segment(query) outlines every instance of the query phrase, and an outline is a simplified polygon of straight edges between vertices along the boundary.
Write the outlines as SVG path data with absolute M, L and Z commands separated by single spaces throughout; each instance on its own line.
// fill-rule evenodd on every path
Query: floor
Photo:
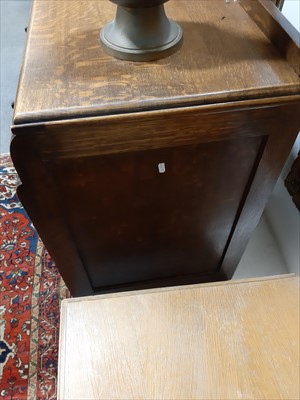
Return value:
M 26 36 L 25 29 L 28 25 L 29 16 L 31 5 L 31 0 L 0 0 L 1 14 L 1 108 L 0 153 L 9 153 L 10 131 L 12 112 L 11 103 L 14 101 L 17 85 L 19 73 Z M 234 276 L 234 279 L 280 274 L 288 272 L 283 258 L 273 234 L 266 215 L 264 214 L 248 245 Z
M 1 57 L 1 63 L 0 67 L 1 75 L 1 95 L 0 99 L 1 111 L 0 138 L 0 152 L 4 153 L 9 151 L 10 135 L 10 128 L 12 116 L 12 112 L 11 103 L 14 101 L 18 82 L 18 78 L 26 39 L 25 27 L 27 27 L 28 23 L 31 6 L 31 0 L 0 0 L 1 34 L 0 33 Z

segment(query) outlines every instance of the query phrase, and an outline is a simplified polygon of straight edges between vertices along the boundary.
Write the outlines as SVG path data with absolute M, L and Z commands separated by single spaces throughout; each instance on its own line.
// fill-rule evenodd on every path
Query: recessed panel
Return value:
M 261 137 L 242 139 L 148 151 L 88 158 L 72 161 L 60 161 L 57 165 L 56 177 L 64 204 L 68 226 L 92 284 L 95 288 L 198 274 L 208 274 L 217 272 L 227 242 L 241 202 L 249 181 L 262 141 Z M 60 170 L 64 170 L 64 179 L 60 181 Z

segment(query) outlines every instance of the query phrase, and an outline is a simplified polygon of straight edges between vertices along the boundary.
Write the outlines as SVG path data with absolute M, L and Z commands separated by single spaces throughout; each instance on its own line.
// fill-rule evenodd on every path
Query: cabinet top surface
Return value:
M 20 81 L 15 109 L 14 124 L 112 114 L 124 113 L 184 106 L 226 102 L 232 100 L 253 99 L 285 94 L 293 94 L 298 91 L 299 78 L 287 62 L 279 53 L 239 3 L 226 3 L 222 0 L 199 1 L 195 0 L 183 1 L 179 0 L 167 2 L 165 6 L 168 17 L 180 23 L 184 33 L 184 44 L 176 54 L 158 61 L 145 63 L 128 62 L 117 60 L 106 54 L 100 45 L 99 30 L 115 16 L 116 6 L 107 0 L 34 0 L 29 34 Z

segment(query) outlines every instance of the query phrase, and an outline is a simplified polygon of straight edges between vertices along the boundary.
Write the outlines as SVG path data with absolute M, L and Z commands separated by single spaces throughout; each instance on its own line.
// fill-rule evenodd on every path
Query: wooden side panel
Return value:
M 61 205 L 61 199 L 57 191 L 56 185 L 37 152 L 37 150 L 32 141 L 22 140 L 24 138 L 14 137 L 11 144 L 11 154 L 17 171 L 20 177 L 22 183 L 17 190 L 17 194 L 49 252 L 54 259 L 65 282 L 72 294 L 78 295 L 89 295 L 93 294 L 92 288 L 73 240 L 72 235 L 66 223 L 65 217 Z
M 209 112 L 201 107 L 189 110 L 178 110 L 77 121 L 13 128 L 16 134 L 11 149 L 14 162 L 23 184 L 19 191 L 21 199 L 61 272 L 73 295 L 82 295 L 101 290 L 110 291 L 208 281 L 230 278 L 238 263 L 250 236 L 257 223 L 299 129 L 299 103 L 279 105 L 256 108 L 232 109 L 227 107 Z M 159 174 L 158 163 L 165 163 L 166 173 Z
M 264 141 L 260 136 L 227 141 L 117 155 L 76 159 L 61 160 L 47 167 L 53 172 L 64 208 L 64 215 L 93 287 L 100 289 L 105 287 L 174 277 L 183 275 L 217 273 L 221 258 L 258 155 L 262 153 Z
M 267 142 L 261 159 L 252 181 L 251 187 L 229 239 L 222 264 L 222 269 L 228 278 L 231 278 L 241 257 L 247 245 L 250 236 L 259 221 L 259 220 L 286 161 L 299 132 L 300 128 L 300 109 L 299 104 L 295 104 L 294 106 L 288 109 L 278 109 L 274 116 L 270 121 L 272 125 L 271 132 Z

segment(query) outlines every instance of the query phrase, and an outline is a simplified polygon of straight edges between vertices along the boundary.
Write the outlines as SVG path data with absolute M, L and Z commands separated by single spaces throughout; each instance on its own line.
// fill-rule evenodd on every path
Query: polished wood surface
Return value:
M 263 19 L 266 12 L 273 16 L 268 21 L 276 27 L 276 38 L 282 35 L 286 48 L 296 47 L 293 32 L 279 19 L 273 18 L 275 4 L 264 0 L 254 1 L 256 8 L 246 1 L 226 4 L 222 1 L 168 1 L 168 14 L 181 21 L 185 31 L 185 44 L 177 54 L 154 63 L 130 63 L 113 59 L 103 53 L 96 39 L 101 24 L 113 15 L 113 5 L 108 1 L 45 1 L 36 0 L 34 4 L 27 47 L 20 82 L 14 120 L 11 154 L 22 183 L 18 190 L 18 194 L 71 292 L 73 296 L 230 279 L 264 208 L 300 128 L 300 85 L 293 63 L 293 57 L 287 56 L 270 36 L 271 30 L 261 28 L 260 13 Z M 158 169 L 159 163 L 165 163 L 166 173 L 161 174 Z
M 298 400 L 300 395 L 299 368 L 299 277 L 284 275 L 270 278 L 154 290 L 64 300 L 62 304 L 60 342 L 58 388 L 58 399 L 64 400 L 87 399 L 185 399 L 229 399 L 281 399 Z
M 268 0 L 252 1 L 254 0 L 241 0 L 241 5 L 266 36 L 275 46 L 282 55 L 282 56 L 286 58 L 288 62 L 294 70 L 299 79 L 300 75 L 300 37 L 299 33 L 277 8 Z M 282 6 L 279 3 L 278 6 Z
M 24 146 L 25 141 L 38 148 L 39 154 L 47 160 L 56 159 L 71 159 L 92 156 L 173 147 L 200 143 L 214 142 L 242 137 L 248 137 L 269 135 L 273 129 L 281 129 L 280 124 L 295 126 L 299 127 L 299 109 L 300 95 L 296 95 L 246 101 L 238 101 L 219 104 L 198 106 L 134 113 L 88 118 L 81 118 L 36 124 L 14 125 L 12 129 L 17 138 Z M 274 125 L 274 117 L 275 113 L 278 123 Z M 289 141 L 287 133 L 283 140 Z
M 252 169 L 255 165 L 257 156 L 263 146 L 263 139 L 258 137 L 227 141 L 148 151 L 121 154 L 96 158 L 83 158 L 77 163 L 71 163 L 67 160 L 59 162 L 52 168 L 59 191 L 66 205 L 73 204 L 65 207 L 65 218 L 94 288 L 99 290 L 124 284 L 170 278 L 175 276 L 218 273 L 219 266 L 235 217 Z M 87 195 L 93 193 L 88 208 L 84 207 Z M 158 172 L 160 163 L 164 163 L 165 173 Z M 98 191 L 93 191 L 92 187 L 98 187 Z M 236 175 L 236 165 L 240 166 Z
M 180 1 L 171 1 L 166 4 L 166 11 L 169 16 L 180 23 L 184 32 L 184 43 L 180 51 L 170 57 L 156 62 L 146 63 L 122 62 L 105 54 L 99 43 L 99 31 L 115 15 L 115 6 L 106 0 L 94 0 L 78 1 L 60 0 L 57 7 L 57 0 L 35 0 L 33 7 L 32 21 L 29 31 L 28 43 L 15 110 L 14 124 L 20 124 L 35 121 L 44 121 L 146 110 L 171 108 L 181 106 L 268 97 L 299 92 L 299 78 L 275 46 L 270 45 L 270 41 L 238 2 L 231 2 L 227 4 L 222 0 L 200 1 L 196 0 Z M 286 32 L 277 24 L 278 29 L 282 35 Z
M 127 122 L 109 117 L 93 121 L 84 129 L 87 121 L 67 122 L 58 130 L 56 124 L 48 124 L 44 127 L 30 126 L 16 129 L 17 134 L 12 143 L 12 155 L 22 182 L 18 194 L 61 272 L 73 295 L 198 282 L 225 279 L 232 276 L 249 238 L 258 221 L 299 129 L 299 104 L 291 102 L 281 105 L 271 103 L 272 107 L 229 111 L 207 113 L 201 109 L 192 111 L 183 113 L 182 124 L 180 114 L 172 113 L 164 118 L 150 113 L 126 116 Z M 165 161 L 167 167 L 165 175 L 159 175 L 158 164 Z M 287 132 L 282 136 L 282 125 Z M 154 270 L 148 270 L 151 264 Z

